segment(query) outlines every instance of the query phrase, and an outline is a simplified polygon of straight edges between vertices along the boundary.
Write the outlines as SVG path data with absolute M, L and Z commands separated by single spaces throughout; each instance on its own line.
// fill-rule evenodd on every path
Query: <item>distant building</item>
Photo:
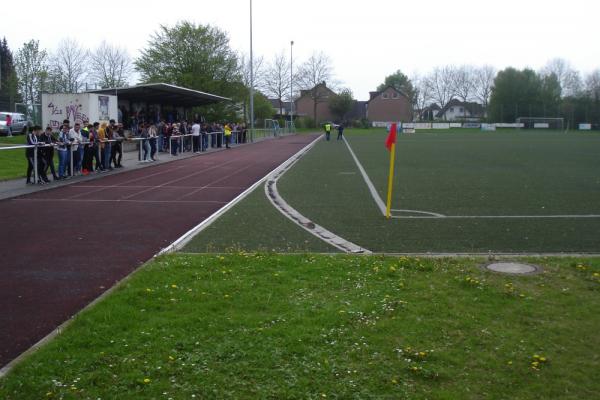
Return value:
M 335 118 L 329 107 L 329 100 L 337 94 L 327 87 L 324 81 L 313 88 L 305 90 L 301 90 L 299 98 L 295 102 L 295 107 L 294 114 L 300 117 L 305 117 L 314 118 L 317 125 L 320 125 L 322 122 L 335 120 Z M 316 94 L 316 119 L 314 115 L 315 100 L 312 93 Z
M 282 101 L 280 104 L 279 99 L 268 99 L 271 104 L 273 108 L 273 115 L 275 118 L 284 117 L 288 116 L 290 113 L 290 102 L 288 101 Z M 296 114 L 296 112 L 293 113 Z
M 486 116 L 482 105 L 474 102 L 462 102 L 457 99 L 452 99 L 447 103 L 445 107 L 439 110 L 436 115 L 436 119 L 448 121 L 478 121 Z
M 372 123 L 377 124 L 400 121 L 407 122 L 412 120 L 412 106 L 409 97 L 401 91 L 390 86 L 381 91 L 370 92 L 370 98 L 367 103 L 366 116 Z
M 419 120 L 424 121 L 434 121 L 441 108 L 438 104 L 435 103 L 431 103 L 430 105 L 419 111 Z

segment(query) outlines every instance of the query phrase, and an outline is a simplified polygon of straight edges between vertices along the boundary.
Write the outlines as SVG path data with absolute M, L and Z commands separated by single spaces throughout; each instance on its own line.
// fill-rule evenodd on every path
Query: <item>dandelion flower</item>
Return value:
M 147 384 L 151 382 L 152 381 L 148 378 L 144 378 L 143 381 L 144 384 Z

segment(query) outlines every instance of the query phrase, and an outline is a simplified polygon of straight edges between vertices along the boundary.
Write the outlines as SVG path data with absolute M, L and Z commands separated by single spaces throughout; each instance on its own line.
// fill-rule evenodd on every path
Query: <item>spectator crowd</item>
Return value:
M 162 120 L 157 124 L 143 123 L 132 125 L 130 135 L 126 135 L 123 125 L 112 120 L 106 123 L 83 124 L 76 120 L 72 127 L 69 120 L 65 120 L 56 135 L 50 126 L 44 130 L 39 126 L 34 126 L 27 136 L 27 144 L 34 147 L 26 147 L 27 169 L 27 184 L 35 184 L 34 167 L 37 162 L 38 184 L 45 184 L 50 182 L 48 175 L 52 175 L 54 181 L 67 179 L 71 176 L 86 175 L 94 172 L 100 173 L 123 167 L 122 163 L 124 142 L 130 140 L 138 140 L 140 144 L 140 162 L 151 162 L 157 160 L 157 153 L 170 153 L 174 156 L 185 150 L 197 153 L 206 151 L 210 148 L 224 147 L 229 148 L 231 143 L 247 143 L 247 130 L 244 124 L 210 124 L 197 121 L 190 125 L 187 121 L 175 122 L 166 122 Z M 54 158 L 56 152 L 58 157 L 58 171 L 55 167 Z

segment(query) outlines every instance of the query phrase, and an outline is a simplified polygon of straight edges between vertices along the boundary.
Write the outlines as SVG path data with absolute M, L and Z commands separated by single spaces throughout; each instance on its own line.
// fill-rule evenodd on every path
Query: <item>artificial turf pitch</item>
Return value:
M 319 224 L 355 243 L 377 252 L 523 253 L 600 252 L 600 160 L 600 135 L 593 133 L 538 131 L 473 132 L 460 130 L 440 132 L 424 132 L 400 136 L 398 142 L 395 186 L 393 208 L 432 212 L 461 218 L 394 219 L 385 220 L 373 200 L 348 150 L 342 141 L 322 141 L 282 178 L 279 185 L 281 195 L 296 209 Z M 389 154 L 384 146 L 386 131 L 380 130 L 349 131 L 347 139 L 380 195 L 385 200 Z

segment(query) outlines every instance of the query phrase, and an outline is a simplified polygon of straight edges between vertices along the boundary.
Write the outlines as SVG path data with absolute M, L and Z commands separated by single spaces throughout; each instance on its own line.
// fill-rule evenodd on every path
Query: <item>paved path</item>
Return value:
M 221 207 L 309 143 L 315 137 L 306 135 L 280 138 L 163 164 L 84 181 L 74 181 L 69 185 L 0 201 L 0 368 L 20 354 L 136 268 Z

